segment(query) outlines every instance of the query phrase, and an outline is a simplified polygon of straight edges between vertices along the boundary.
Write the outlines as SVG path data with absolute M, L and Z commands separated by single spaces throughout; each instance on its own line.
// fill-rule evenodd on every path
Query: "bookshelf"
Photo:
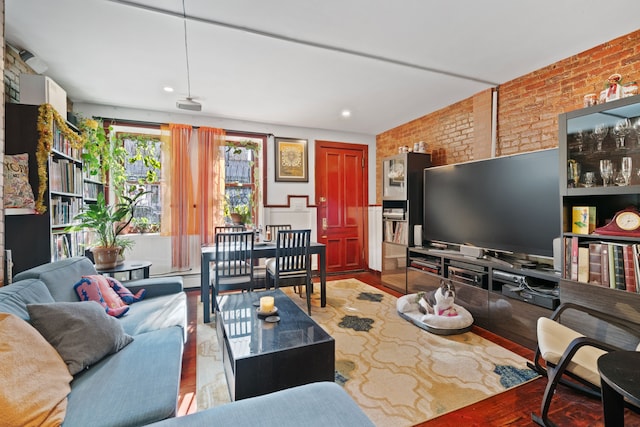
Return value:
M 636 294 L 639 290 L 640 276 L 639 254 L 640 244 L 640 229 L 621 230 L 616 224 L 620 212 L 640 207 L 640 96 L 634 96 L 559 115 L 559 133 L 561 180 L 560 186 L 562 215 L 562 277 L 566 280 L 613 290 Z M 585 287 L 585 292 L 593 292 L 592 287 Z M 625 177 L 624 169 L 629 169 L 629 174 Z M 607 172 L 607 162 L 612 172 Z M 630 167 L 622 167 L 626 162 Z
M 40 212 L 26 209 L 13 209 L 5 211 L 5 248 L 12 250 L 13 268 L 14 274 L 45 263 L 72 256 L 83 255 L 88 238 L 87 232 L 67 232 L 66 228 L 72 223 L 74 216 L 82 210 L 86 203 L 92 203 L 99 192 L 104 191 L 104 184 L 86 178 L 81 159 L 81 153 L 67 137 L 71 131 L 79 135 L 79 130 L 69 123 L 63 121 L 65 128 L 61 130 L 60 121 L 51 120 L 43 133 L 49 136 L 51 147 L 44 165 L 46 180 L 43 184 L 38 175 L 39 163 L 37 159 L 38 144 L 41 136 L 38 124 L 40 114 L 38 105 L 14 104 L 6 104 L 6 121 L 5 154 L 29 153 L 29 182 L 37 200 L 41 196 L 42 208 Z

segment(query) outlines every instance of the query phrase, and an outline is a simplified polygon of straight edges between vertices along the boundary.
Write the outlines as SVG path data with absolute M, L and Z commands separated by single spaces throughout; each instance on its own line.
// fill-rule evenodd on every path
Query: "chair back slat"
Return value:
M 275 237 L 279 231 L 284 230 L 291 230 L 292 226 L 289 224 L 271 225 L 271 224 L 265 226 L 265 232 L 270 230 L 271 236 Z
M 253 277 L 253 232 L 249 231 L 243 232 L 229 232 L 216 234 L 216 258 L 215 273 L 218 279 L 222 278 L 246 276 L 251 280 Z
M 277 232 L 276 249 L 276 258 L 278 265 L 278 275 L 304 270 L 306 270 L 310 262 L 309 248 L 310 242 L 310 229 L 302 230 L 281 230 Z
M 215 235 L 219 234 L 220 233 L 225 233 L 240 232 L 245 231 L 245 227 L 241 225 L 225 225 L 223 226 L 216 226 L 214 229 Z

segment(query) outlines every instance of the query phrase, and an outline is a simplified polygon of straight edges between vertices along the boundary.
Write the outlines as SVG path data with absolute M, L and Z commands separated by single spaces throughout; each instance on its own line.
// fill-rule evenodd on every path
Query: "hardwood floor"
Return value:
M 416 427 L 455 426 L 473 427 L 478 426 L 530 426 L 535 425 L 531 420 L 531 412 L 538 413 L 547 378 L 539 378 L 512 390 L 417 425 Z M 558 426 L 595 427 L 603 426 L 601 401 L 576 392 L 564 386 L 559 386 L 551 406 L 550 417 Z M 178 417 L 197 411 L 196 398 L 196 356 L 197 352 L 196 331 L 196 313 L 199 290 L 188 290 L 188 339 L 184 353 L 178 412 Z M 472 331 L 530 360 L 533 358 L 533 351 L 475 326 Z M 354 277 L 397 297 L 402 295 L 381 285 L 379 276 L 373 273 L 356 273 L 347 275 L 330 276 L 329 280 Z M 640 426 L 640 415 L 627 409 L 625 413 L 626 426 Z

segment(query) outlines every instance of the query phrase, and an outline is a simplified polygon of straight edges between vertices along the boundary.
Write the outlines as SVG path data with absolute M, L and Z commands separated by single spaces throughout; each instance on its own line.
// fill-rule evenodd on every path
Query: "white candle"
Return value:
M 270 296 L 260 297 L 260 311 L 263 312 L 269 312 L 273 311 L 274 307 L 274 297 Z

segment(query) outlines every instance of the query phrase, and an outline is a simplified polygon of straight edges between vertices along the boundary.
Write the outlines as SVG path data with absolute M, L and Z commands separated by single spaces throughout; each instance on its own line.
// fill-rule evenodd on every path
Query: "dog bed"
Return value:
M 463 333 L 470 330 L 474 320 L 470 312 L 458 304 L 453 304 L 458 314 L 455 316 L 442 316 L 431 314 L 424 314 L 420 312 L 417 300 L 417 294 L 410 294 L 400 297 L 397 301 L 397 312 L 403 318 L 415 324 L 415 325 L 432 333 L 440 335 L 453 335 Z

